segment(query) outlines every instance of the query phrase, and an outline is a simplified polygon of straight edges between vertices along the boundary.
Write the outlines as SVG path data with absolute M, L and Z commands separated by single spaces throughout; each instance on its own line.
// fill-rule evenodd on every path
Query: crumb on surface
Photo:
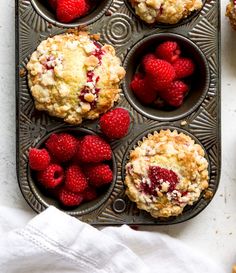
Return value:
M 211 199 L 213 196 L 213 192 L 209 190 L 206 190 L 204 194 L 204 198 L 207 199 Z
M 27 73 L 26 69 L 24 68 L 20 68 L 20 69 L 19 73 L 20 77 L 24 77 Z
M 181 121 L 180 125 L 181 123 L 181 126 L 183 126 L 187 125 L 187 121 L 186 120 L 182 120 L 184 121 Z

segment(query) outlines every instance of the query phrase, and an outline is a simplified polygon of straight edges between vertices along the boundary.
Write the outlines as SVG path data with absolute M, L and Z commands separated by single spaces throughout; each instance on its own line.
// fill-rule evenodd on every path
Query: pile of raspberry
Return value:
M 49 5 L 53 11 L 56 15 L 58 21 L 64 23 L 69 23 L 79 18 L 84 16 L 92 9 L 93 5 L 93 1 L 91 0 L 47 0 Z
M 111 168 L 112 162 L 112 152 L 110 144 L 98 135 L 88 135 L 77 137 L 69 133 L 53 133 L 46 141 L 41 149 L 34 148 L 30 148 L 29 153 L 29 166 L 33 172 L 33 176 L 40 185 L 44 187 L 48 194 L 56 198 L 63 206 L 72 207 L 77 206 L 84 202 L 92 201 L 98 197 L 99 193 L 113 181 L 113 173 Z M 101 117 L 99 121 L 100 130 L 108 140 L 120 139 L 126 136 L 128 132 L 130 124 L 130 116 L 128 111 L 122 108 L 117 108 L 108 112 Z
M 195 65 L 192 59 L 186 57 L 182 57 L 181 49 L 178 43 L 174 41 L 166 41 L 157 46 L 154 54 L 148 54 L 144 56 L 140 68 L 140 72 L 135 74 L 130 85 L 133 92 L 140 102 L 145 105 L 151 105 L 161 109 L 164 107 L 169 106 L 177 108 L 183 104 L 184 99 L 188 93 L 190 88 L 187 82 L 189 77 L 193 75 L 195 71 Z

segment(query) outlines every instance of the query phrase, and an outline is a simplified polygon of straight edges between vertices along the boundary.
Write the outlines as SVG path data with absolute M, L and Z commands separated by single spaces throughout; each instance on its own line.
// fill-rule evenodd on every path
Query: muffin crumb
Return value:
M 226 17 L 228 17 L 231 25 L 234 30 L 236 30 L 236 8 L 233 0 L 231 0 L 229 4 L 227 5 L 226 10 Z
M 27 73 L 27 70 L 24 68 L 20 68 L 19 75 L 22 79 Z
M 204 198 L 207 199 L 211 199 L 213 196 L 213 192 L 209 190 L 206 190 L 204 194 Z

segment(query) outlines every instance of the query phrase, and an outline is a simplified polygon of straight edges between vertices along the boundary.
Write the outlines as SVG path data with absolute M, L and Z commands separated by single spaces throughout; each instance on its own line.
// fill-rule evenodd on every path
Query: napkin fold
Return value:
M 200 254 L 195 252 L 181 242 L 166 235 L 155 232 L 136 231 L 125 225 L 118 227 L 108 227 L 101 230 L 101 231 L 66 214 L 53 207 L 49 208 L 25 224 L 29 220 L 30 216 L 23 211 L 0 207 L 0 273 L 39 273 L 43 272 L 52 273 L 79 273 L 147 273 L 151 272 L 164 273 L 170 272 L 181 273 L 225 273 L 220 267 Z

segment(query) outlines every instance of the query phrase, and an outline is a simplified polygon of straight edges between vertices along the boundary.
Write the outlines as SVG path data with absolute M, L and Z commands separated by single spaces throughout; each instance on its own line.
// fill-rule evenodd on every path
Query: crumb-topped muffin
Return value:
M 203 4 L 201 0 L 129 0 L 132 6 L 135 10 L 135 13 L 144 21 L 149 24 L 156 23 L 175 24 L 188 16 L 194 11 L 201 9 Z
M 226 8 L 226 15 L 229 19 L 231 25 L 234 30 L 236 30 L 236 2 L 232 0 L 228 3 L 228 4 Z
M 145 210 L 150 213 L 154 218 L 175 216 L 180 215 L 186 205 L 191 205 L 199 199 L 202 191 L 208 188 L 208 162 L 205 157 L 204 151 L 200 145 L 196 144 L 193 139 L 183 133 L 178 133 L 176 130 L 172 132 L 169 130 L 162 130 L 149 135 L 141 142 L 138 147 L 131 151 L 129 161 L 126 166 L 126 174 L 125 183 L 127 187 L 126 192 L 131 201 L 136 202 L 139 209 Z
M 83 119 L 94 119 L 99 117 L 99 115 L 110 109 L 119 98 L 119 87 L 120 81 L 125 77 L 125 71 L 121 66 L 120 58 L 116 57 L 114 48 L 109 45 L 101 45 L 94 39 L 98 37 L 90 35 L 86 32 L 79 32 L 77 33 L 68 33 L 55 36 L 41 42 L 37 49 L 32 55 L 27 65 L 29 86 L 32 94 L 35 100 L 35 105 L 37 109 L 47 111 L 50 115 L 62 118 L 67 122 L 73 124 L 80 124 Z

